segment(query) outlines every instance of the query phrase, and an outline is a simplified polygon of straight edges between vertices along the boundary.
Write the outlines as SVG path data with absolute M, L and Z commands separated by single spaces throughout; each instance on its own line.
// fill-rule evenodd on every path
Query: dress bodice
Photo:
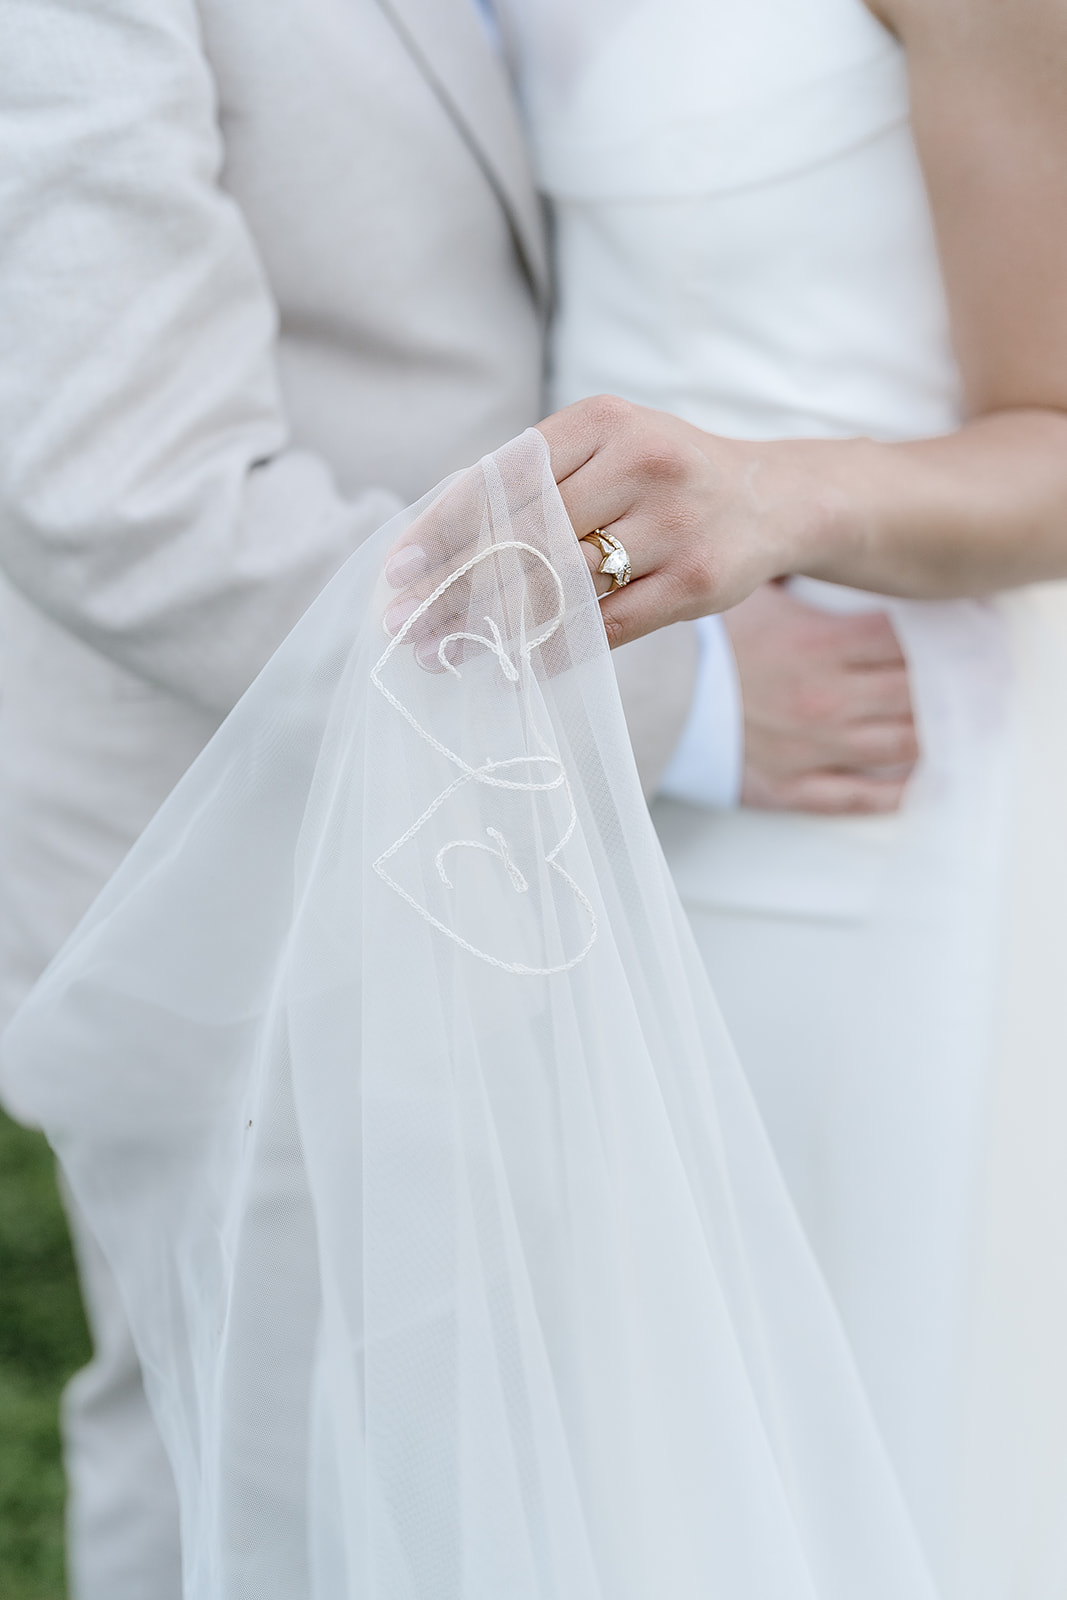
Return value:
M 930 215 L 910 127 L 904 52 L 858 0 L 570 0 L 516 5 L 510 32 L 540 180 L 555 210 L 560 289 L 553 367 L 556 404 L 605 390 L 677 413 L 710 430 L 748 437 L 869 435 L 889 439 L 948 431 L 959 418 L 958 385 Z

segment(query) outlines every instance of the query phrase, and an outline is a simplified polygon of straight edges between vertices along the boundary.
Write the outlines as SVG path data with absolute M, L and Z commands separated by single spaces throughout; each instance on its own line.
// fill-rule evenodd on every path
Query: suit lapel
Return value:
M 378 0 L 382 8 L 457 124 L 509 215 L 532 282 L 542 304 L 548 300 L 549 272 L 543 213 L 533 180 L 523 132 L 505 69 L 495 57 L 474 10 L 473 0 Z

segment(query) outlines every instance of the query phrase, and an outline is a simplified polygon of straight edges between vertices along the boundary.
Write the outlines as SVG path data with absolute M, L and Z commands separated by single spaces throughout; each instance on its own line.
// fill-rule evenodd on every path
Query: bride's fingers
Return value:
M 670 623 L 681 620 L 691 620 L 695 614 L 683 586 L 665 569 L 635 579 L 629 584 L 607 594 L 601 603 L 600 611 L 611 648 L 616 648 Z
M 565 509 L 592 569 L 596 571 L 604 557 L 585 537 L 595 531 L 608 533 L 624 542 L 618 525 L 626 518 L 633 516 L 635 497 L 629 486 L 613 475 L 608 464 L 589 462 L 558 487 Z M 652 563 L 648 558 L 647 538 L 640 538 L 632 521 L 629 530 L 631 543 L 625 545 L 636 577 L 650 570 Z
M 410 524 L 386 556 L 383 568 L 384 579 L 397 591 L 417 587 L 424 599 L 450 573 L 458 569 L 477 548 L 482 537 L 485 514 L 485 488 L 482 473 L 472 468 L 449 484 Z
M 484 547 L 476 535 L 461 543 L 452 529 L 447 541 L 426 537 L 432 530 L 423 529 L 418 543 L 401 543 L 394 547 L 384 563 L 383 576 L 397 592 L 388 599 L 383 616 L 383 627 L 394 636 L 438 590 L 443 591 L 411 625 L 406 636 L 415 640 L 435 631 L 440 632 L 468 615 L 476 587 L 475 574 L 463 570 Z
M 667 415 L 639 408 L 617 398 L 600 396 L 566 408 L 537 425 L 548 444 L 552 468 L 566 510 L 579 535 L 612 525 L 625 516 L 634 516 L 641 530 L 631 552 L 635 575 L 646 575 L 670 558 L 677 532 L 688 529 L 714 498 L 720 477 L 701 441 L 709 437 Z
M 664 606 L 670 606 L 673 621 L 693 597 L 675 594 L 678 585 L 666 570 L 657 571 L 656 546 L 664 544 L 662 529 L 657 537 L 648 505 L 635 508 L 636 488 L 621 463 L 612 464 L 612 450 L 603 447 L 603 421 L 596 406 L 587 403 L 561 413 L 540 426 L 549 443 L 559 490 L 602 607 L 605 629 L 613 646 L 639 636 L 662 621 Z M 400 634 L 428 670 L 446 670 L 440 659 L 440 642 L 452 633 L 483 630 L 474 572 L 455 576 L 483 547 L 482 486 L 461 479 L 414 521 L 386 558 L 384 576 L 397 592 L 384 609 L 383 623 L 390 635 Z M 611 574 L 600 572 L 606 552 L 587 536 L 597 530 L 619 540 L 631 565 L 631 584 L 614 587 Z M 463 642 L 455 640 L 445 648 L 448 661 L 455 664 Z M 505 573 L 495 580 L 508 587 Z M 609 411 L 621 402 L 605 402 Z M 436 600 L 430 598 L 447 584 Z
M 384 564 L 383 574 L 387 583 L 395 590 L 402 590 L 421 579 L 430 571 L 432 563 L 431 555 L 422 544 L 415 542 L 406 542 L 393 547 Z
M 428 598 L 438 587 L 465 565 L 479 547 L 476 533 L 463 540 L 456 539 L 453 532 L 447 540 L 433 537 L 431 529 L 418 530 L 413 526 L 405 540 L 392 548 L 383 564 L 383 576 L 390 587 L 406 597 Z M 397 603 L 390 601 L 390 609 Z
M 406 627 L 405 637 L 414 639 L 425 636 L 428 632 L 469 614 L 472 587 L 469 576 L 458 578 L 435 600 L 430 599 L 453 575 L 454 569 L 445 568 L 429 574 L 427 578 L 391 598 L 383 614 L 383 627 L 393 637 Z M 427 601 L 431 602 L 420 615 L 416 615 Z
M 403 631 L 404 642 L 415 650 L 416 659 L 431 670 L 445 670 L 438 657 L 439 644 L 448 634 L 467 631 L 483 633 L 485 623 L 469 572 L 454 582 L 417 616 L 425 601 L 463 565 L 463 559 L 433 570 L 390 601 L 382 620 L 386 631 L 393 636 Z M 642 576 L 639 569 L 628 586 L 614 587 L 610 575 L 599 572 L 605 554 L 593 541 L 578 539 L 600 601 L 609 642 L 613 647 L 649 631 L 648 616 L 659 618 L 668 603 L 676 616 L 685 615 L 686 594 L 675 592 L 679 585 L 665 572 Z M 632 563 L 634 547 L 639 539 L 631 519 L 624 518 L 602 530 L 619 540 Z M 494 595 L 509 586 L 505 575 L 492 585 Z M 457 643 L 447 646 L 447 659 L 455 664 Z
M 587 536 L 597 530 L 616 538 L 626 551 L 633 581 L 676 568 L 679 574 L 693 569 L 692 551 L 697 541 L 695 504 L 674 483 L 671 463 L 663 462 L 663 481 L 642 481 L 631 472 L 617 450 L 598 451 L 557 487 L 592 571 L 597 574 L 605 556 Z M 610 581 L 596 577 L 598 593 L 610 588 Z M 700 598 L 692 584 L 689 599 L 691 604 Z M 640 628 L 643 632 L 667 619 Z
M 597 593 L 603 596 L 613 590 L 611 575 L 600 570 L 609 554 L 591 535 L 601 533 L 621 544 L 629 562 L 632 580 L 648 575 L 657 565 L 655 539 L 645 508 L 638 508 L 634 487 L 613 470 L 610 460 L 597 456 L 588 461 L 557 486 L 566 511 L 592 575 Z
M 548 445 L 553 476 L 560 487 L 581 469 L 623 429 L 630 424 L 634 407 L 614 396 L 602 395 L 575 402 L 538 423 L 537 427 Z
M 457 666 L 483 647 L 511 649 L 515 639 L 549 621 L 558 608 L 558 592 L 539 565 L 532 566 L 517 553 L 504 550 L 493 560 L 493 547 L 484 545 L 475 553 L 478 559 L 469 572 L 462 571 L 470 556 L 457 551 L 458 566 L 448 565 L 424 576 L 417 584 L 391 598 L 382 618 L 385 631 L 413 652 L 418 663 L 434 673 Z
M 606 549 L 600 545 L 599 541 L 588 536 L 579 536 L 579 546 L 586 559 L 597 595 L 602 599 L 618 587 L 610 571 L 606 572 L 601 570 L 612 553 L 610 545 Z M 624 544 L 619 531 L 620 523 L 612 524 L 604 523 L 594 531 L 614 540 L 621 547 L 631 565 L 631 581 L 635 575 L 633 567 L 633 558 L 629 547 Z

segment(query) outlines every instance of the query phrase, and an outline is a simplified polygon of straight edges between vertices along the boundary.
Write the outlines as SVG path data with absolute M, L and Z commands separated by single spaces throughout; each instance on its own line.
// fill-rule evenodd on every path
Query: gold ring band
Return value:
M 631 581 L 633 575 L 630 559 L 622 543 L 611 534 L 599 528 L 581 537 L 581 542 L 591 542 L 598 548 L 603 558 L 598 568 L 600 574 L 609 576 L 611 583 L 608 593 L 625 586 Z

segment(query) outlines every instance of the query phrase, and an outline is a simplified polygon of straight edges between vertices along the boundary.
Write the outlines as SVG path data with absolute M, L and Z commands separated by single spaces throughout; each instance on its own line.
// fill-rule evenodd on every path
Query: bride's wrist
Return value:
M 834 572 L 857 564 L 857 554 L 872 537 L 874 482 L 881 474 L 872 453 L 883 449 L 867 439 L 742 441 L 708 437 L 708 454 L 732 489 L 727 521 L 743 531 L 738 557 L 768 578 L 800 574 L 831 577 Z M 721 536 L 719 518 L 726 507 L 721 505 L 709 528 L 715 541 Z
M 875 561 L 880 529 L 884 523 L 886 495 L 891 492 L 894 475 L 888 447 L 863 436 L 839 440 L 802 441 L 799 446 L 804 458 L 802 473 L 807 485 L 797 494 L 797 510 L 786 555 L 787 572 L 841 582 L 859 581 L 862 573 Z

